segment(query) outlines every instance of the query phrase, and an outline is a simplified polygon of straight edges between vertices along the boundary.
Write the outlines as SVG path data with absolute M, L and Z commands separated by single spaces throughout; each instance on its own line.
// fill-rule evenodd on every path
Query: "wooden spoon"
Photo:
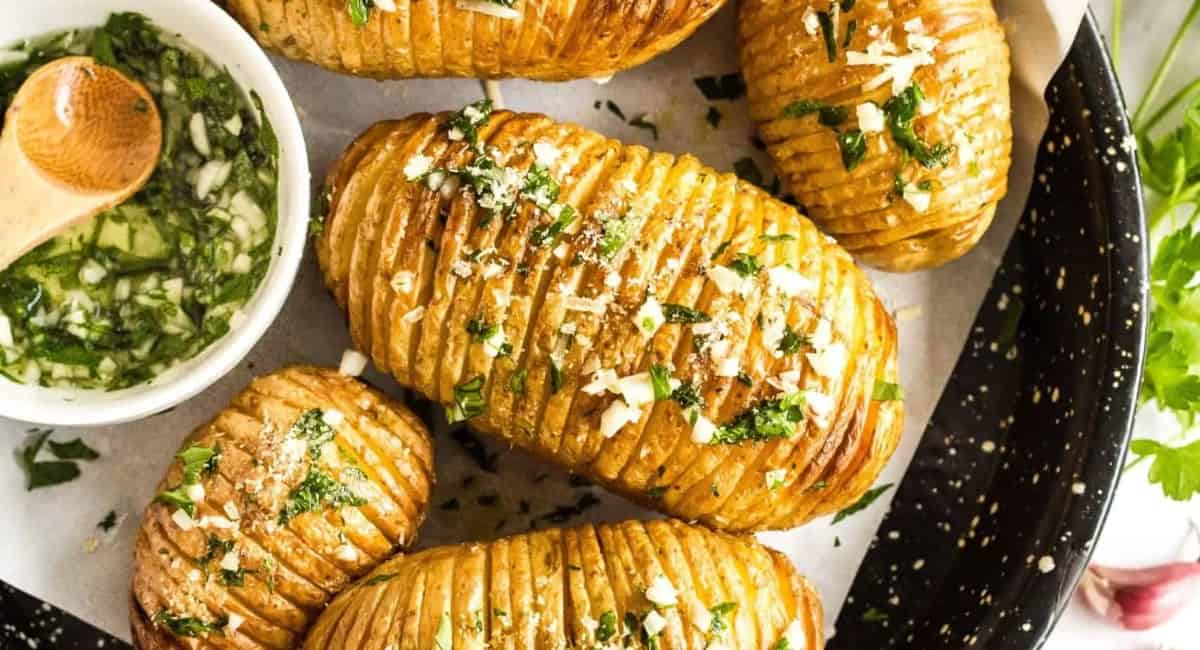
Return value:
M 117 205 L 134 194 L 148 179 L 157 165 L 162 145 L 162 123 L 153 99 L 141 84 L 89 57 L 62 57 L 38 69 L 22 85 L 8 109 L 0 139 L 0 247 L 0 271 L 6 268 L 27 252 L 72 225 Z

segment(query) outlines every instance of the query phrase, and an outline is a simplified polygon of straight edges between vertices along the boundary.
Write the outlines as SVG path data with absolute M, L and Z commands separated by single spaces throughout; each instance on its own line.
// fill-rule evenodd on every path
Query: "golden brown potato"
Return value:
M 480 430 L 562 465 L 649 507 L 726 530 L 784 529 L 851 504 L 870 486 L 898 442 L 903 407 L 892 398 L 898 375 L 895 324 L 849 256 L 792 208 L 728 174 L 717 173 L 690 156 L 677 157 L 615 142 L 591 131 L 533 114 L 493 113 L 478 103 L 457 114 L 421 115 L 373 126 L 334 165 L 327 180 L 328 215 L 317 247 L 326 282 L 348 315 L 353 341 L 378 366 Z
M 264 45 L 292 58 L 313 62 L 332 70 L 376 78 L 436 77 L 514 78 L 557 80 L 607 76 L 642 63 L 676 46 L 719 8 L 724 0 L 514 0 L 453 0 L 376 2 L 366 13 L 366 23 L 357 26 L 348 0 L 224 0 L 227 9 Z M 464 3 L 511 15 L 507 19 L 464 8 Z M 394 12 L 384 8 L 394 3 Z
M 303 647 L 307 650 L 504 649 L 603 648 L 646 647 L 673 650 L 716 648 L 822 650 L 822 609 L 814 588 L 794 571 L 788 559 L 746 537 L 736 537 L 671 520 L 644 523 L 628 522 L 522 534 L 490 543 L 440 547 L 391 560 L 339 596 L 316 621 Z
M 918 0 L 838 2 L 827 0 L 746 0 L 741 4 L 739 24 L 741 59 L 752 114 L 787 189 L 809 210 L 809 215 L 862 262 L 887 270 L 908 271 L 941 265 L 970 251 L 986 230 L 1006 189 L 1012 142 L 1009 83 L 1010 65 L 1005 36 L 990 0 Z
M 135 645 L 140 648 L 294 648 L 312 621 L 337 592 L 412 541 L 424 516 L 433 478 L 431 441 L 421 422 L 402 406 L 353 379 L 323 368 L 293 367 L 254 380 L 227 408 L 189 437 L 159 488 L 159 497 L 147 508 L 136 540 L 131 619 Z

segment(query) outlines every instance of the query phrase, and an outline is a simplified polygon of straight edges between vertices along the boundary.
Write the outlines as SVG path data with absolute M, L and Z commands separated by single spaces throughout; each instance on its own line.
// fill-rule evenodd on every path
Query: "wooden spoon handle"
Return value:
M 0 202 L 6 208 L 0 217 L 0 270 L 4 269 L 41 243 L 60 233 L 68 227 L 119 203 L 124 192 L 112 192 L 101 194 L 80 194 L 64 190 L 61 185 L 40 173 L 20 151 L 16 138 L 7 132 L 0 140 Z

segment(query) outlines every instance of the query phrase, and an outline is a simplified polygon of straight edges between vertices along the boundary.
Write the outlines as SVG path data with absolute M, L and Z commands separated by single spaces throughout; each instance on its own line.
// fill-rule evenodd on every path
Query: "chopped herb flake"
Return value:
M 764 401 L 739 415 L 733 421 L 719 427 L 714 434 L 710 444 L 738 444 L 745 441 L 759 441 L 777 438 L 790 438 L 795 432 L 796 424 L 804 420 L 803 409 L 805 402 L 805 393 L 797 392 L 777 398 Z
M 685 323 L 690 324 L 708 322 L 710 319 L 709 315 L 701 311 L 678 304 L 666 303 L 662 305 L 663 312 L 666 322 L 671 323 Z
M 887 118 L 889 130 L 893 138 L 905 153 L 927 168 L 947 165 L 952 148 L 941 143 L 931 146 L 921 140 L 915 131 L 913 123 L 925 98 L 919 86 L 913 83 L 900 94 L 893 97 L 886 102 L 883 108 Z
M 693 80 L 695 84 L 707 100 L 735 100 L 745 95 L 746 87 L 744 81 L 739 73 L 734 72 L 716 76 L 710 76 L 698 77 Z
M 852 171 L 865 159 L 867 152 L 866 137 L 860 129 L 853 129 L 837 135 L 837 141 L 844 167 L 848 171 Z
M 356 495 L 346 486 L 319 469 L 310 468 L 304 480 L 289 493 L 288 500 L 279 514 L 279 524 L 285 524 L 301 514 L 316 511 L 324 507 L 338 508 L 346 506 L 362 506 L 367 502 Z
M 899 384 L 876 380 L 873 387 L 872 395 L 872 399 L 876 401 L 898 401 L 903 400 L 903 392 Z
M 891 483 L 887 483 L 880 486 L 868 490 L 857 502 L 838 512 L 830 524 L 836 524 L 846 518 L 867 508 L 889 489 L 894 485 Z
M 655 400 L 660 401 L 669 399 L 672 392 L 670 385 L 670 371 L 663 365 L 655 364 L 650 367 L 649 372 L 652 384 Z

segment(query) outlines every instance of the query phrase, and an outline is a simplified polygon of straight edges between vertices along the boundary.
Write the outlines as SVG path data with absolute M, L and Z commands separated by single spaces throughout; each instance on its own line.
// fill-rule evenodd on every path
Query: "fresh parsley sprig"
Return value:
M 1151 81 L 1131 120 L 1137 147 L 1137 159 L 1143 182 L 1157 200 L 1149 219 L 1150 232 L 1163 232 L 1157 227 L 1169 225 L 1171 230 L 1156 244 L 1150 272 L 1151 306 L 1141 399 L 1176 414 L 1185 435 L 1193 428 L 1200 407 L 1200 345 L 1200 286 L 1193 286 L 1192 279 L 1200 269 L 1200 233 L 1192 226 L 1200 212 L 1200 77 L 1193 79 L 1155 110 L 1155 102 L 1193 24 L 1200 18 L 1200 0 L 1194 0 L 1152 77 Z M 1133 441 L 1130 452 L 1136 457 L 1126 470 L 1150 458 L 1149 482 L 1161 485 L 1165 497 L 1185 502 L 1200 492 L 1200 441 L 1173 446 L 1171 442 L 1142 439 Z M 1114 61 L 1119 62 L 1123 8 L 1119 2 L 1114 8 Z M 1182 110 L 1180 126 L 1164 133 L 1159 127 L 1168 116 L 1177 115 Z M 1182 214 L 1188 215 L 1181 224 L 1174 221 Z

